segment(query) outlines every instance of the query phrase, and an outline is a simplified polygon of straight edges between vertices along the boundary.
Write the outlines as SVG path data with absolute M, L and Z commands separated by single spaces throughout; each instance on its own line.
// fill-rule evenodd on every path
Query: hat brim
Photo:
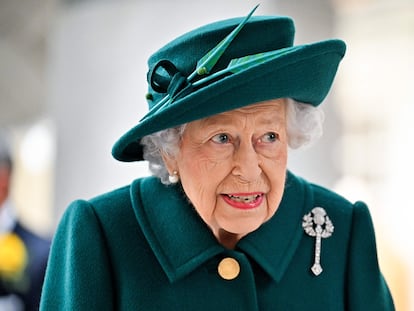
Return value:
M 190 94 L 173 102 L 166 107 L 153 114 L 150 110 L 142 121 L 122 136 L 115 144 L 111 154 L 118 160 L 126 162 L 143 160 L 143 149 L 140 141 L 142 137 L 156 132 L 216 114 L 272 99 L 283 98 L 289 98 L 315 106 L 319 105 L 327 95 L 330 89 L 337 71 L 338 66 L 345 53 L 346 46 L 342 40 L 329 40 L 310 44 L 292 47 L 290 52 L 285 53 L 269 61 L 258 64 L 246 70 L 225 77 L 197 90 Z

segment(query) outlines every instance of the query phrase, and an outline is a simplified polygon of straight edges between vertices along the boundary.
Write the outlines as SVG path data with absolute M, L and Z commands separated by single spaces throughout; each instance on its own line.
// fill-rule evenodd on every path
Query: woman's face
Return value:
M 229 236 L 236 242 L 245 235 L 253 231 L 273 216 L 278 207 L 281 200 L 284 188 L 287 160 L 286 114 L 285 103 L 283 99 L 263 102 L 203 119 L 188 123 L 183 134 L 178 155 L 173 159 L 166 160 L 170 172 L 174 170 L 178 172 L 184 191 L 205 223 L 209 226 L 218 240 L 224 244 Z

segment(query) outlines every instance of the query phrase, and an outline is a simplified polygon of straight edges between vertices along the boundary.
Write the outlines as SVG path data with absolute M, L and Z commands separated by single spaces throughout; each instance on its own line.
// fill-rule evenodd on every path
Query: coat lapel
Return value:
M 134 210 L 143 232 L 161 265 L 171 282 L 174 282 L 182 278 L 217 254 L 223 252 L 224 248 L 218 243 L 213 235 L 206 225 L 199 217 L 178 186 L 166 186 L 161 184 L 158 179 L 152 178 L 147 178 L 134 182 L 131 188 L 132 194 L 132 202 Z

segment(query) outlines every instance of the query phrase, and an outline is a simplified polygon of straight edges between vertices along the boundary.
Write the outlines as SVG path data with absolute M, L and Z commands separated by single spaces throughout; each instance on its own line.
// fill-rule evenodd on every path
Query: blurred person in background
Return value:
M 334 192 L 304 180 L 287 169 L 288 147 L 297 148 L 320 137 L 323 117 L 318 107 L 328 93 L 340 62 L 345 53 L 345 44 L 340 40 L 330 40 L 304 45 L 293 46 L 294 26 L 291 18 L 275 16 L 251 16 L 252 12 L 245 18 L 236 18 L 209 24 L 181 36 L 163 47 L 150 57 L 148 77 L 149 91 L 146 97 L 150 110 L 139 123 L 119 139 L 113 149 L 113 156 L 120 161 L 148 161 L 154 176 L 137 179 L 132 184 L 88 200 L 76 200 L 67 209 L 55 233 L 41 301 L 41 310 L 198 310 L 269 310 L 394 311 L 392 298 L 378 265 L 374 230 L 368 207 L 362 202 L 352 203 Z
M 10 198 L 11 184 L 13 165 L 12 155 L 5 134 L 0 133 L 0 311 L 31 311 L 38 310 L 41 292 L 50 246 L 50 241 L 36 234 L 19 221 L 17 217 L 16 212 Z

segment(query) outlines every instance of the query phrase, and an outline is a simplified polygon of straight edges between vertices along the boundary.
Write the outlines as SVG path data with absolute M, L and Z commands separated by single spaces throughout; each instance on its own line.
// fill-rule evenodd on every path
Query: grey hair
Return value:
M 168 156 L 174 156 L 178 153 L 180 140 L 184 131 L 186 124 L 173 128 L 170 128 L 145 136 L 141 139 L 141 143 L 143 146 L 143 158 L 148 161 L 149 165 L 149 169 L 152 174 L 160 178 L 163 184 L 170 184 L 169 177 L 168 179 L 169 174 L 165 165 L 162 155 L 164 154 Z
M 287 100 L 287 128 L 288 144 L 291 149 L 296 149 L 308 147 L 317 141 L 322 136 L 323 132 L 324 112 L 319 106 L 315 107 L 309 104 L 302 103 L 289 98 Z
M 287 128 L 288 146 L 292 149 L 298 149 L 307 146 L 309 146 L 315 142 L 322 136 L 323 130 L 324 113 L 319 107 L 315 107 L 311 105 L 300 102 L 287 98 Z M 143 158 L 148 161 L 150 172 L 155 176 L 159 177 L 162 183 L 166 185 L 170 183 L 168 178 L 169 174 L 162 157 L 163 154 L 174 157 L 179 151 L 179 146 L 181 138 L 185 128 L 186 124 L 173 128 L 166 129 L 146 136 L 141 139 L 141 143 L 144 147 Z

